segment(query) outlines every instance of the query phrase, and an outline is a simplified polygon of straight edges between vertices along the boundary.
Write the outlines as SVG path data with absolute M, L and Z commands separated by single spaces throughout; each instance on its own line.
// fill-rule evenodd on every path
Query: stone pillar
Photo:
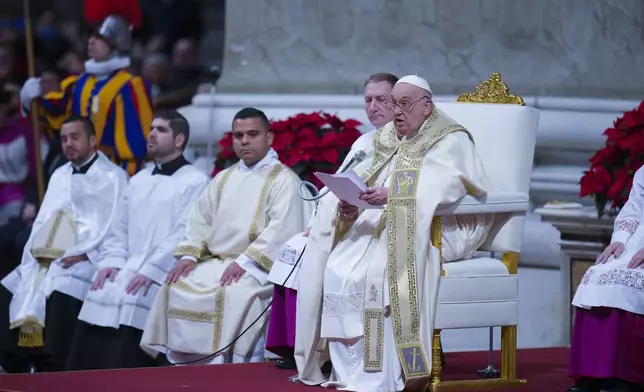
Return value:
M 372 72 L 391 72 L 401 76 L 415 73 L 427 79 L 436 94 L 458 94 L 469 90 L 495 72 L 500 72 L 513 93 L 526 96 L 573 96 L 640 99 L 644 92 L 644 3 L 638 0 L 607 1 L 603 0 L 473 0 L 465 2 L 449 0 L 380 0 L 358 1 L 334 0 L 235 0 L 226 2 L 226 26 L 223 76 L 218 85 L 218 91 L 237 93 L 311 93 L 360 94 L 365 77 Z

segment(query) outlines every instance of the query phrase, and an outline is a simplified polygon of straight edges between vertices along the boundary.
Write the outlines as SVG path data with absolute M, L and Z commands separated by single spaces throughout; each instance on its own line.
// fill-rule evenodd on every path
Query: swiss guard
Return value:
M 40 78 L 31 78 L 25 82 L 20 95 L 24 113 L 30 110 L 32 99 L 38 99 L 41 119 L 54 129 L 59 130 L 63 120 L 72 114 L 91 118 L 95 127 L 99 150 L 115 163 L 125 169 L 131 177 L 142 168 L 146 161 L 146 143 L 152 118 L 152 104 L 149 85 L 141 78 L 130 73 L 126 69 L 130 66 L 131 30 L 140 25 L 142 14 L 137 1 L 127 0 L 84 0 L 84 16 L 88 23 L 98 27 L 93 29 L 87 47 L 89 60 L 84 63 L 85 73 L 71 76 L 62 81 L 60 91 L 41 95 Z

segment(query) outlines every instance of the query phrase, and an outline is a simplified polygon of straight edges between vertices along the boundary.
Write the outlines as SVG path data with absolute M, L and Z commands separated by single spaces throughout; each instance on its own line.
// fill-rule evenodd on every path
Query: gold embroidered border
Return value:
M 220 350 L 222 329 L 223 327 L 224 305 L 225 301 L 225 289 L 221 287 L 221 290 L 217 292 L 215 300 L 216 311 L 215 314 L 216 316 L 214 329 L 213 334 L 213 345 L 212 349 L 214 353 Z
M 430 237 L 432 246 L 438 249 L 440 257 L 441 264 L 443 263 L 442 252 L 442 218 L 439 216 L 434 216 L 432 220 L 431 231 Z
M 186 283 L 181 279 L 169 285 L 173 286 L 180 291 L 185 291 L 194 294 L 208 295 L 223 290 L 222 286 L 217 286 L 213 288 L 202 290 L 194 288 Z
M 41 247 L 42 248 L 35 248 L 31 249 L 31 253 L 34 258 L 38 259 L 55 260 L 60 258 L 64 256 L 65 251 L 61 249 Z
M 221 175 L 222 177 L 220 181 L 217 185 L 217 196 L 216 200 L 217 204 L 217 210 L 219 207 L 222 193 L 224 185 L 226 184 L 232 172 L 234 171 L 238 164 L 236 162 L 234 165 L 223 171 Z
M 258 250 L 251 246 L 247 248 L 245 252 L 249 257 L 255 261 L 257 265 L 266 271 L 270 271 L 272 267 L 273 263 L 271 259 L 266 256 Z
M 252 223 L 249 232 L 249 239 L 250 243 L 254 242 L 258 238 L 259 234 L 259 226 L 262 214 L 263 208 L 265 206 L 269 191 L 272 185 L 283 168 L 283 164 L 276 164 L 271 170 L 262 188 L 258 204 L 256 208 Z
M 417 286 L 415 237 L 416 233 L 416 199 L 392 199 L 388 201 L 387 212 L 388 218 L 387 225 L 389 232 L 389 261 L 388 265 L 390 298 L 393 311 L 392 311 L 394 330 L 398 343 L 410 342 L 419 339 L 419 320 Z M 406 266 L 407 272 L 407 282 L 409 289 L 409 306 L 411 318 L 410 323 L 410 335 L 404 336 L 403 331 L 400 308 L 400 297 L 398 281 L 400 266 Z M 406 260 L 402 264 L 396 257 L 400 235 L 406 236 Z M 396 216 L 396 211 L 404 210 L 407 226 L 398 227 Z
M 213 341 L 212 352 L 218 352 L 221 342 L 221 336 L 222 332 L 225 300 L 225 288 L 221 286 L 216 287 L 211 289 L 201 290 L 194 288 L 180 280 L 170 285 L 166 285 L 165 296 L 166 294 L 166 312 L 167 318 L 175 318 L 199 322 L 207 322 L 213 324 Z M 215 293 L 215 312 L 203 312 L 191 311 L 169 307 L 169 298 L 170 286 L 174 286 L 177 289 L 195 294 L 206 295 Z
M 44 326 L 37 318 L 32 316 L 30 316 L 17 320 L 9 325 L 9 329 L 13 329 L 18 327 L 27 326 L 37 326 L 43 328 L 44 328 Z
M 364 370 L 368 372 L 377 372 L 382 371 L 383 348 L 384 342 L 383 333 L 383 325 L 384 313 L 382 310 L 374 309 L 365 309 L 364 314 Z M 371 346 L 374 333 L 376 340 L 376 352 L 372 353 Z M 372 331 L 372 326 L 375 326 L 376 331 Z
M 167 318 L 174 318 L 191 321 L 211 323 L 215 323 L 216 319 L 216 313 L 208 312 L 204 312 L 192 311 L 175 308 L 169 308 L 167 312 Z
M 195 257 L 198 261 L 202 258 L 205 252 L 205 250 L 203 247 L 201 248 L 195 246 L 185 245 L 184 246 L 180 246 L 176 248 L 175 252 L 175 256 L 186 256 L 186 255 Z

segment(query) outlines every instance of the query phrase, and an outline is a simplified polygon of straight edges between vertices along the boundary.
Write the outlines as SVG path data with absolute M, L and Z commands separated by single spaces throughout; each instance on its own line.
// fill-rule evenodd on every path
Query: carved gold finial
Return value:
M 525 106 L 523 98 L 515 95 L 509 94 L 508 86 L 502 81 L 500 73 L 496 72 L 495 71 L 487 81 L 483 82 L 476 87 L 475 92 L 465 93 L 459 95 L 457 102 L 482 103 L 515 104 Z

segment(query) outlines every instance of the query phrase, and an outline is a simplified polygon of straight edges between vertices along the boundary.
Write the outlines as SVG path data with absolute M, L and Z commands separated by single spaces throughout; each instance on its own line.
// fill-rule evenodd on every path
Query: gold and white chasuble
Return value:
M 332 197 L 322 203 L 332 213 L 320 211 L 320 218 L 332 219 L 331 224 L 317 220 L 313 225 L 310 248 L 306 248 L 302 273 L 309 277 L 323 268 L 323 283 L 308 281 L 299 287 L 295 352 L 300 381 L 311 385 L 324 382 L 319 369 L 319 351 L 326 339 L 334 369 L 331 378 L 324 386 L 356 391 L 401 391 L 407 383 L 428 380 L 431 369 L 431 347 L 440 273 L 441 262 L 469 258 L 485 240 L 492 223 L 492 216 L 480 215 L 442 218 L 443 253 L 431 242 L 430 233 L 437 205 L 455 203 L 468 194 L 479 197 L 485 194 L 488 184 L 484 169 L 468 132 L 461 126 L 436 108 L 417 133 L 408 139 L 399 140 L 392 122 L 388 124 L 374 134 L 374 158 L 355 167 L 369 185 L 389 187 L 388 203 L 384 210 L 364 209 L 354 222 L 342 222 L 337 219 L 337 198 Z M 317 299 L 321 305 L 321 317 L 308 310 Z M 317 337 L 308 331 L 319 331 Z
M 280 163 L 275 152 L 271 149 L 266 157 L 250 169 L 241 162 L 219 173 L 193 207 L 189 216 L 185 238 L 181 241 L 174 254 L 179 257 L 192 257 L 199 262 L 194 270 L 174 284 L 163 286 L 153 306 L 140 344 L 147 351 L 166 352 L 171 362 L 186 362 L 201 358 L 227 348 L 207 363 L 262 361 L 264 352 L 264 334 L 269 312 L 260 317 L 261 313 L 269 306 L 272 294 L 272 285 L 267 278 L 269 270 L 281 247 L 289 238 L 303 230 L 303 202 L 298 193 L 300 179 L 289 168 Z M 246 272 L 239 281 L 223 287 L 219 283 L 223 272 L 235 260 Z M 261 319 L 233 343 L 236 338 L 258 318 Z
M 42 330 L 45 326 L 46 300 L 53 291 L 58 291 L 82 301 L 87 294 L 99 261 L 98 250 L 114 217 L 118 200 L 127 183 L 128 178 L 125 171 L 112 163 L 101 153 L 97 153 L 87 171 L 82 174 L 73 174 L 74 169 L 71 163 L 64 164 L 52 174 L 46 193 L 23 252 L 21 264 L 1 282 L 13 295 L 10 305 L 10 328 L 21 327 L 20 346 L 42 346 Z M 87 254 L 88 260 L 77 263 L 68 268 L 63 268 L 61 258 Z
M 88 292 L 78 318 L 87 323 L 104 327 L 118 328 L 121 324 L 143 330 L 155 298 L 175 263 L 174 251 L 177 245 L 184 235 L 187 218 L 191 207 L 207 186 L 208 178 L 192 165 L 186 164 L 171 175 L 153 174 L 153 168 L 146 168 L 132 177 L 119 203 L 117 213 L 111 229 L 100 247 L 99 266 L 103 268 L 113 267 L 120 269 L 114 281 L 107 280 L 102 289 Z M 135 295 L 128 294 L 125 289 L 137 274 L 142 274 L 153 281 L 145 296 L 142 289 Z

